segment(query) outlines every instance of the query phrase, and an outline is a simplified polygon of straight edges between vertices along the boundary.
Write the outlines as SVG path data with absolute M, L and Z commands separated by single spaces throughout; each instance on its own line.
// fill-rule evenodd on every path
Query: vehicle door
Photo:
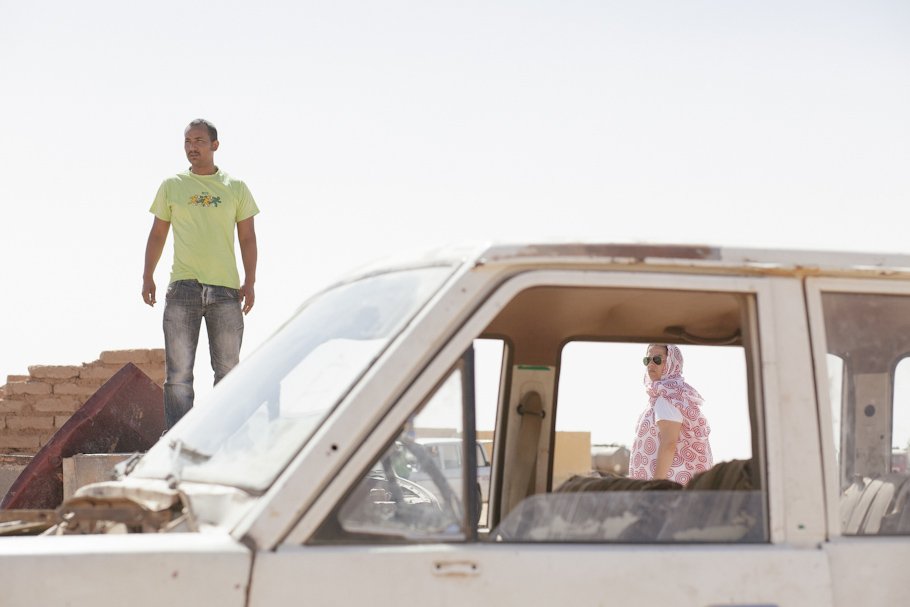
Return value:
M 350 461 L 275 551 L 257 555 L 252 582 L 251 605 L 288 604 L 303 596 L 325 605 L 422 603 L 435 605 L 488 604 L 541 604 L 568 599 L 580 605 L 807 605 L 831 603 L 828 561 L 818 548 L 826 531 L 815 400 L 802 286 L 798 279 L 782 277 L 732 277 L 650 273 L 541 271 L 524 273 L 504 282 L 444 344 Z M 572 339 L 628 343 L 644 352 L 650 342 L 733 344 L 745 375 L 741 397 L 749 422 L 743 441 L 751 457 L 716 468 L 737 473 L 736 481 L 683 490 L 629 490 L 572 492 L 557 478 L 562 349 Z M 431 474 L 433 486 L 412 482 L 398 464 L 403 450 L 427 463 L 417 439 L 442 428 L 474 446 L 479 432 L 493 434 L 490 502 L 478 518 L 471 499 L 459 500 L 440 469 Z M 599 407 L 619 406 L 609 398 L 616 378 L 606 376 L 598 391 L 587 395 L 593 420 Z M 466 448 L 462 487 L 465 497 L 477 491 L 475 450 Z M 499 357 L 480 363 L 478 340 L 500 342 Z M 594 477 L 589 461 L 574 482 L 579 485 Z M 483 402 L 492 392 L 493 416 L 485 417 Z M 493 377 L 490 391 L 482 378 Z
M 907 602 L 905 575 L 906 563 L 910 561 L 910 476 L 907 467 L 907 451 L 910 446 L 910 285 L 906 280 L 814 279 L 806 280 L 820 407 L 819 416 L 823 423 L 822 444 L 827 485 L 829 541 L 824 545 L 832 575 L 835 604 L 845 606 L 899 604 Z

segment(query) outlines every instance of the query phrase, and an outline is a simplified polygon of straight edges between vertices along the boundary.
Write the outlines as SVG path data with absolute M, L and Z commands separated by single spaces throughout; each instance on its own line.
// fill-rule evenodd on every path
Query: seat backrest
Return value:
M 750 491 L 756 488 L 757 483 L 753 482 L 752 459 L 746 460 L 731 460 L 718 463 L 708 470 L 695 475 L 685 487 L 686 490 L 739 490 Z
M 841 496 L 840 506 L 841 528 L 845 535 L 910 534 L 910 475 L 898 473 L 890 473 L 877 478 L 866 477 L 855 481 Z
M 608 473 L 601 476 L 591 476 L 573 475 L 558 487 L 554 492 L 558 493 L 624 491 L 673 490 L 679 490 L 683 488 L 681 484 L 668 480 L 648 480 L 634 479 Z

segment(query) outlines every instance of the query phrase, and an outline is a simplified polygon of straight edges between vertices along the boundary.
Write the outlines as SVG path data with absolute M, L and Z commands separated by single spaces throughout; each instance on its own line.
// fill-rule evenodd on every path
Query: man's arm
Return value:
M 170 223 L 155 217 L 148 238 L 145 256 L 145 260 L 143 276 L 142 296 L 145 303 L 152 307 L 156 302 L 156 287 L 154 281 L 154 272 L 163 250 L 168 234 Z
M 245 277 L 241 290 L 241 294 L 243 301 L 243 313 L 247 314 L 253 307 L 255 300 L 255 292 L 254 288 L 258 255 L 257 243 L 253 216 L 237 223 L 237 231 Z
M 657 456 L 657 463 L 654 475 L 654 480 L 661 480 L 666 479 L 671 466 L 676 450 L 682 423 L 668 420 L 658 420 L 657 424 L 659 432 L 659 442 Z

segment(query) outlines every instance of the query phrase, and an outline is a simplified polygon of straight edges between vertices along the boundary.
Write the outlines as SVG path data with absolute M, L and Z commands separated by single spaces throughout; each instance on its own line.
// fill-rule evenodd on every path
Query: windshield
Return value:
M 167 434 L 140 461 L 131 476 L 178 479 L 223 484 L 254 491 L 266 489 L 311 436 L 327 415 L 452 272 L 451 267 L 433 267 L 380 274 L 332 288 L 312 299 L 251 356 L 232 371 Z

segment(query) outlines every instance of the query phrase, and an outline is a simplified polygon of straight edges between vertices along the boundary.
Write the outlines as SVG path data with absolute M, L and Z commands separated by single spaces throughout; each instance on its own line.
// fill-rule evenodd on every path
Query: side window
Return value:
M 643 344 L 572 341 L 564 347 L 560 366 L 559 401 L 556 423 L 557 438 L 555 447 L 553 487 L 557 487 L 573 475 L 587 474 L 590 469 L 601 475 L 628 475 L 630 458 L 640 416 L 650 403 L 644 379 L 647 370 L 641 362 L 647 347 Z M 684 357 L 684 379 L 704 398 L 700 408 L 709 428 L 708 437 L 713 462 L 752 459 L 752 432 L 749 413 L 749 394 L 743 348 L 738 346 L 709 346 L 681 345 L 680 350 Z
M 490 428 L 485 434 L 491 436 L 500 371 L 505 350 L 501 341 L 476 339 L 470 358 L 462 359 L 410 418 L 393 442 L 379 457 L 317 532 L 313 543 L 372 543 L 381 542 L 462 541 L 468 537 L 466 529 L 485 525 L 490 476 L 490 468 L 483 445 L 492 443 L 490 439 L 477 440 L 475 428 L 464 428 L 465 408 L 477 403 L 476 426 Z M 474 385 L 466 386 L 466 365 L 473 362 Z M 464 455 L 465 441 L 474 441 L 468 458 Z M 470 525 L 465 524 L 472 512 L 474 519 Z
M 842 532 L 847 535 L 910 535 L 910 476 L 907 469 L 907 449 L 910 442 L 910 354 L 910 296 L 830 292 L 821 294 L 828 353 L 827 362 L 840 487 L 840 520 Z
M 756 340 L 756 299 L 754 294 L 653 289 L 540 287 L 521 293 L 493 324 L 491 330 L 509 335 L 516 351 L 512 369 L 512 402 L 525 409 L 509 411 L 507 432 L 518 445 L 504 448 L 501 518 L 489 534 L 496 542 L 721 543 L 756 543 L 769 541 L 766 485 L 762 462 L 760 366 Z M 532 419 L 542 427 L 530 434 L 537 445 L 537 459 L 522 444 L 522 429 Z M 670 365 L 670 351 L 677 370 L 646 381 L 649 365 Z M 654 343 L 664 345 L 661 351 L 649 351 Z
M 449 429 L 454 436 L 462 431 L 462 369 L 455 369 L 428 399 L 397 437 L 373 465 L 317 533 L 317 542 L 374 542 L 410 540 L 463 540 L 465 533 L 460 480 L 446 475 L 439 449 L 449 446 L 439 438 L 431 442 L 421 437 L 427 429 Z

